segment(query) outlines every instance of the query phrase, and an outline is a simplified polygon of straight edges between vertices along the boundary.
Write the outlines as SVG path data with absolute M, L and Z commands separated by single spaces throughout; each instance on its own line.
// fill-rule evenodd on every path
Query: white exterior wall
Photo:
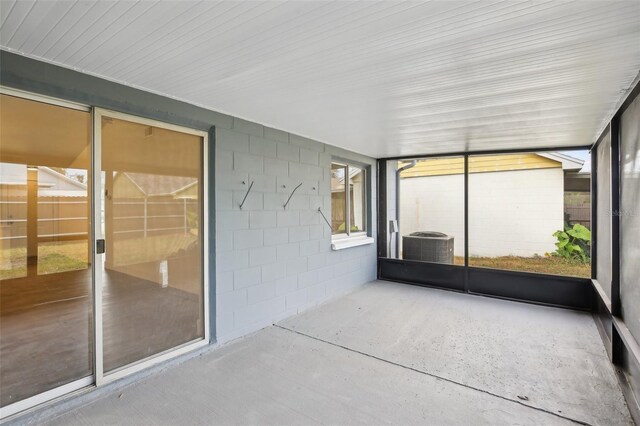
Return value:
M 391 234 L 389 231 L 389 222 L 392 220 L 397 220 L 396 197 L 396 186 L 398 163 L 397 161 L 387 161 L 386 179 L 387 193 L 387 221 L 386 225 L 387 229 L 387 239 L 386 243 L 389 257 L 398 257 L 398 254 L 396 244 L 396 234 Z
M 417 231 L 435 231 L 454 236 L 454 255 L 459 256 L 464 256 L 464 174 L 453 175 L 400 179 L 400 235 L 404 236 Z M 402 248 L 402 238 L 400 244 Z
M 542 255 L 555 251 L 555 240 L 552 234 L 564 226 L 564 187 L 563 172 L 561 168 L 481 173 L 469 174 L 469 256 L 525 256 Z M 401 235 L 417 231 L 438 231 L 454 236 L 455 256 L 464 256 L 464 220 L 463 175 L 450 175 L 403 179 L 401 185 Z
M 360 166 L 369 166 L 372 206 L 376 205 L 375 160 L 305 138 L 235 118 L 231 129 L 217 127 L 216 132 L 216 339 L 222 342 L 241 336 L 303 311 L 328 299 L 352 290 L 376 278 L 377 264 L 377 246 L 373 244 L 331 252 L 331 231 L 316 209 L 321 206 L 326 217 L 331 219 L 330 166 L 333 155 L 343 161 L 349 160 Z M 293 196 L 287 209 L 282 208 L 291 192 L 300 183 L 304 183 Z M 239 206 L 252 180 L 254 185 L 241 211 Z M 374 210 L 370 215 L 369 230 L 377 223 Z M 369 234 L 375 237 L 375 230 Z

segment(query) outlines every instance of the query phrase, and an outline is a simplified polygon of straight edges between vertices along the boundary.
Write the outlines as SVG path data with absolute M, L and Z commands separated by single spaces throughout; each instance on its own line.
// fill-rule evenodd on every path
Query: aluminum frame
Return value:
M 44 404 L 52 403 L 74 392 L 104 385 L 166 361 L 207 346 L 211 343 L 210 268 L 208 258 L 210 251 L 210 236 L 211 226 L 209 219 L 210 189 L 209 185 L 210 173 L 210 133 L 134 115 L 91 106 L 26 91 L 0 86 L 0 94 L 12 96 L 91 113 L 92 128 L 90 137 L 92 177 L 91 187 L 92 195 L 90 202 L 92 223 L 90 229 L 91 246 L 95 248 L 89 253 L 92 264 L 93 317 L 93 355 L 94 369 L 93 374 L 40 393 L 0 408 L 0 420 L 4 421 L 10 417 L 22 414 Z M 97 240 L 103 237 L 101 230 L 101 154 L 101 142 L 100 121 L 103 116 L 110 117 L 194 135 L 202 137 L 202 198 L 202 213 L 203 217 L 202 234 L 203 246 L 202 250 L 203 268 L 203 317 L 204 337 L 167 350 L 105 374 L 103 367 L 102 290 L 101 274 L 98 274 L 96 265 L 103 260 L 104 254 L 96 254 L 95 246 Z
M 70 393 L 87 387 L 93 385 L 95 379 L 93 375 L 89 375 L 54 388 L 37 394 L 5 406 L 0 408 L 0 419 L 2 420 L 42 404 L 53 401 Z M 26 91 L 9 88 L 4 86 L 0 86 L 0 94 L 6 95 L 76 110 L 91 113 L 93 109 L 88 105 L 67 101 Z
M 203 185 L 202 189 L 203 199 L 203 225 L 202 234 L 203 246 L 202 250 L 203 268 L 203 313 L 204 337 L 140 360 L 107 373 L 104 370 L 104 358 L 102 313 L 102 276 L 97 267 L 93 267 L 94 299 L 95 343 L 94 358 L 96 387 L 130 375 L 172 358 L 208 345 L 210 340 L 209 283 L 209 263 L 206 258 L 209 251 L 209 224 L 208 218 L 209 190 L 208 181 L 209 177 L 208 162 L 208 132 L 191 129 L 155 120 L 139 117 L 131 114 L 118 112 L 100 108 L 93 108 L 93 131 L 94 145 L 92 190 L 93 188 L 93 201 L 92 205 L 94 238 L 93 242 L 94 248 L 96 240 L 105 238 L 101 229 L 102 185 L 101 178 L 102 170 L 100 166 L 102 150 L 101 123 L 103 117 L 107 117 L 157 127 L 201 137 L 203 142 L 202 154 L 203 174 Z M 93 249 L 94 265 L 103 264 L 105 253 L 98 254 Z
M 341 241 L 353 238 L 367 236 L 369 231 L 369 226 L 367 218 L 368 213 L 366 201 L 368 197 L 367 172 L 366 168 L 359 166 L 340 160 L 332 160 L 331 165 L 337 165 L 345 168 L 345 234 L 333 234 L 333 228 L 331 237 L 332 241 Z M 350 207 L 351 209 L 350 190 L 350 170 L 352 167 L 361 170 L 363 174 L 362 182 L 363 186 L 363 213 L 364 231 L 351 232 Z

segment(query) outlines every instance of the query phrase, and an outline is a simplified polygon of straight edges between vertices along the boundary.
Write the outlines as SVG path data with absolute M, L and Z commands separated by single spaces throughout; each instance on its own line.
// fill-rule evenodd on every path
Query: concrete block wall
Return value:
M 475 173 L 469 174 L 469 252 L 471 256 L 543 256 L 556 250 L 554 232 L 564 227 L 564 177 L 562 169 L 558 168 Z M 401 179 L 400 233 L 404 236 L 417 231 L 433 231 L 442 232 L 454 237 L 455 256 L 464 256 L 464 175 L 458 174 Z
M 552 234 L 564 226 L 564 176 L 561 168 L 509 171 L 493 173 L 473 173 L 469 175 L 469 256 L 543 256 L 554 251 L 556 239 Z M 463 231 L 458 231 L 457 235 L 463 235 Z M 462 192 L 463 186 L 457 184 Z
M 336 251 L 331 251 L 331 231 L 317 210 L 321 207 L 326 217 L 331 218 L 330 165 L 333 158 L 368 167 L 369 193 L 375 207 L 375 160 L 309 139 L 240 119 L 234 118 L 232 128 L 217 127 L 216 132 L 216 340 L 223 342 L 239 337 L 301 312 L 329 299 L 350 291 L 376 278 L 376 244 L 372 244 Z M 369 213 L 369 224 L 375 224 L 375 210 Z M 291 193 L 300 184 L 287 207 L 283 207 Z M 253 185 L 241 210 L 239 209 L 252 181 Z M 374 227 L 369 226 L 370 235 L 375 237 Z

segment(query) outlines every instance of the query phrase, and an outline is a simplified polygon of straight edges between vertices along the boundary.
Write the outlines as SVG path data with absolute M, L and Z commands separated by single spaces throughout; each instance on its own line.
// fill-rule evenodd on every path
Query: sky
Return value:
M 589 151 L 585 150 L 578 150 L 574 151 L 559 151 L 560 153 L 576 158 L 587 161 L 590 157 Z

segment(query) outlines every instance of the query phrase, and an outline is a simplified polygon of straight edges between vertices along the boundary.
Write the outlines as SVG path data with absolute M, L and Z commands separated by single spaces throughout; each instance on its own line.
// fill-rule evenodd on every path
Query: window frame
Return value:
M 365 167 L 353 164 L 340 160 L 331 160 L 331 168 L 335 165 L 345 168 L 345 233 L 335 234 L 333 232 L 333 227 L 331 228 L 332 232 L 331 238 L 332 242 L 341 241 L 352 239 L 368 237 L 368 231 L 369 233 L 367 216 L 368 212 L 367 205 L 368 198 L 367 171 Z M 350 171 L 352 167 L 362 171 L 363 197 L 362 204 L 363 202 L 363 231 L 351 232 L 351 218 L 350 216 L 351 202 L 349 194 L 351 190 L 350 185 Z

